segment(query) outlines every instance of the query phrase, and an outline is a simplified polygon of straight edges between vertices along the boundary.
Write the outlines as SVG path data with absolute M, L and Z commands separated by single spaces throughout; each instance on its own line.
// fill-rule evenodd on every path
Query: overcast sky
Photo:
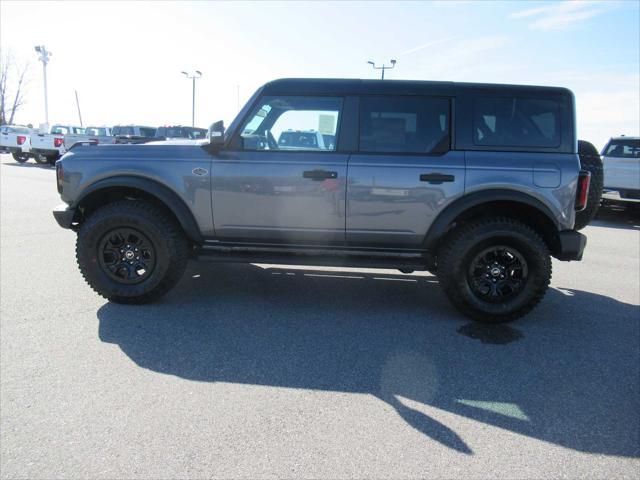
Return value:
M 610 135 L 640 135 L 640 4 L 637 0 L 597 2 L 444 2 L 280 3 L 148 2 L 144 3 L 106 2 L 58 2 L 34 3 L 3 0 L 0 4 L 0 49 L 11 52 L 19 62 L 30 62 L 27 102 L 16 121 L 36 125 L 44 121 L 42 70 L 33 47 L 43 43 L 53 54 L 48 69 L 50 123 L 78 123 L 74 91 L 78 91 L 85 126 L 122 123 L 163 124 L 191 124 L 191 83 L 179 72 L 194 68 L 203 71 L 196 93 L 196 125 L 205 126 L 220 118 L 228 124 L 238 110 L 238 95 L 241 104 L 263 83 L 279 77 L 326 77 L 377 78 L 366 61 L 384 62 L 394 58 L 399 62 L 386 78 L 538 84 L 570 87 L 576 95 L 580 138 L 591 140 L 600 148 Z

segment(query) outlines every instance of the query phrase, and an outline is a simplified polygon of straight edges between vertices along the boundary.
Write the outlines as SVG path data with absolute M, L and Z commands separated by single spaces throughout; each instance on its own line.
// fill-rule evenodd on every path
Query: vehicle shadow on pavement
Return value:
M 115 344 L 140 367 L 194 381 L 234 383 L 345 392 L 370 393 L 393 407 L 408 424 L 428 437 L 456 451 L 473 454 L 474 440 L 446 426 L 432 407 L 582 452 L 624 456 L 640 456 L 638 440 L 639 401 L 638 358 L 640 307 L 588 292 L 551 289 L 539 307 L 530 315 L 510 325 L 487 326 L 470 322 L 454 311 L 440 291 L 435 277 L 370 273 L 232 265 L 195 265 L 190 266 L 182 282 L 159 303 L 143 306 L 126 306 L 108 303 L 98 310 L 100 340 Z
M 590 226 L 625 229 L 640 230 L 640 208 L 634 205 L 622 206 L 607 205 L 599 208 L 593 221 L 591 221 Z
M 46 163 L 41 164 L 28 162 L 22 163 L 15 162 L 11 163 L 2 163 L 5 165 L 14 167 L 29 168 L 38 168 L 43 169 L 41 168 L 50 169 L 55 169 L 55 165 L 50 164 Z

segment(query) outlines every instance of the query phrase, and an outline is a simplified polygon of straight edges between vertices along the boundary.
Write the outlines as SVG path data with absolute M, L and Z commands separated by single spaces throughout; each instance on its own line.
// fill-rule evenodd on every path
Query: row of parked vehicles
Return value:
M 172 140 L 196 141 L 206 138 L 207 130 L 202 128 L 183 126 L 162 126 L 157 128 L 139 125 L 128 125 L 89 127 L 56 124 L 48 128 L 33 129 L 26 126 L 14 125 L 4 125 L 0 127 L 0 151 L 10 153 L 17 162 L 23 163 L 32 158 L 38 163 L 48 163 L 53 164 L 76 143 L 113 144 L 133 144 Z

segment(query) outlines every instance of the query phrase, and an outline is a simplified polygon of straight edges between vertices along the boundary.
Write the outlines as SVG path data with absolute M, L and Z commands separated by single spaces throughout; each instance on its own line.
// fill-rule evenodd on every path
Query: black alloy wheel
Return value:
M 148 278 L 155 268 L 156 258 L 155 248 L 150 240 L 141 232 L 132 228 L 117 228 L 106 233 L 102 238 L 98 247 L 98 257 L 101 268 L 110 278 L 120 283 L 129 285 L 139 283 Z
M 88 284 L 100 295 L 114 302 L 129 304 L 147 303 L 156 300 L 172 288 L 180 279 L 187 265 L 190 249 L 189 243 L 179 223 L 164 206 L 140 200 L 119 200 L 99 207 L 85 217 L 79 227 L 76 245 L 76 258 L 82 274 Z
M 453 305 L 466 315 L 475 320 L 487 323 L 508 322 L 527 314 L 539 303 L 549 286 L 552 269 L 550 252 L 547 244 L 538 231 L 514 218 L 498 216 L 477 218 L 455 228 L 442 242 L 437 257 L 437 274 L 441 285 Z
M 526 285 L 528 274 L 528 266 L 526 261 L 519 251 L 512 247 L 499 245 L 485 249 L 476 255 L 469 266 L 467 281 L 472 292 L 480 299 L 492 303 L 501 303 L 506 302 L 518 295 Z

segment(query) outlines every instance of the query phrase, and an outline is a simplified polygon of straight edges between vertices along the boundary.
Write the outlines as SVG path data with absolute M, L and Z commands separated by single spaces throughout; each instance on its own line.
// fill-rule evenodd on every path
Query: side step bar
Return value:
M 205 245 L 197 248 L 195 253 L 198 260 L 222 263 L 259 263 L 348 267 L 397 269 L 402 270 L 427 270 L 431 262 L 429 257 L 423 252 L 408 253 L 398 252 L 365 251 L 330 249 L 294 248 L 276 248 L 225 246 L 218 245 Z

